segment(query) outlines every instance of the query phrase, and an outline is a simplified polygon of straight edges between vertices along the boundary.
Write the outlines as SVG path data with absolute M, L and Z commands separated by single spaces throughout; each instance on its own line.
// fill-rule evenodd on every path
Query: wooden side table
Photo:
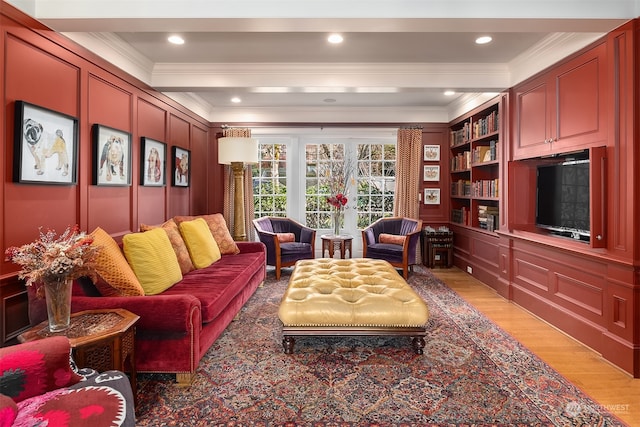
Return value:
M 124 309 L 103 309 L 101 310 L 90 310 L 72 313 L 69 328 L 64 331 L 53 333 L 49 331 L 48 321 L 43 322 L 19 335 L 17 340 L 22 343 L 54 336 L 65 336 L 69 338 L 75 361 L 79 368 L 89 367 L 100 372 L 110 370 L 119 370 L 124 372 L 127 364 L 130 372 L 130 380 L 134 396 L 136 397 L 137 384 L 135 362 L 135 324 L 140 317 Z
M 435 267 L 437 263 L 442 266 L 452 267 L 453 263 L 453 231 L 428 231 L 424 230 L 422 235 L 423 239 L 423 264 L 430 268 Z
M 349 258 L 352 258 L 352 244 L 353 236 L 344 234 L 338 235 L 330 234 L 321 235 L 322 245 L 322 256 L 323 258 L 326 250 L 328 250 L 331 258 L 333 258 L 336 250 L 340 250 L 340 256 L 343 260 L 346 255 L 346 251 L 350 252 L 349 253 Z

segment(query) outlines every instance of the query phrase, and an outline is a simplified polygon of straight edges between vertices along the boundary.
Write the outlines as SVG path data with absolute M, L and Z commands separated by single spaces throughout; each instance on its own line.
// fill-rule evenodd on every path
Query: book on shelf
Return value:
M 499 198 L 499 180 L 497 177 L 496 179 L 486 180 L 482 180 L 474 181 L 471 185 L 471 197 L 492 198 Z
M 464 225 L 470 225 L 470 219 L 469 210 L 465 207 L 463 207 L 459 209 L 452 209 L 451 212 L 451 222 Z
M 466 197 L 471 196 L 472 188 L 472 183 L 468 180 L 463 180 L 461 179 L 451 183 L 451 196 L 462 196 Z
M 471 153 L 468 151 L 464 151 L 463 153 L 459 153 L 454 157 L 452 157 L 451 162 L 451 171 L 457 171 L 469 169 L 471 165 Z
M 497 131 L 499 127 L 499 112 L 494 110 L 486 116 L 480 119 L 474 123 L 473 130 L 473 138 L 478 138 L 483 136 Z
M 499 211 L 498 207 L 486 205 L 478 205 L 478 224 L 480 228 L 492 231 L 494 230 L 497 224 L 497 218 L 499 215 Z

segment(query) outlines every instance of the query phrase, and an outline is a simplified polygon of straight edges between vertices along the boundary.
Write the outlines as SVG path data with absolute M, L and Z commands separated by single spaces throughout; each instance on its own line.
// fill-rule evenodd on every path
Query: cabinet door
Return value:
M 549 134 L 551 127 L 550 103 L 553 104 L 552 100 L 553 92 L 546 75 L 515 88 L 515 112 L 516 118 L 514 152 L 514 159 L 526 158 L 545 154 L 550 150 L 549 141 Z
M 551 135 L 553 139 L 552 152 L 561 152 L 576 148 L 583 148 L 605 142 L 607 137 L 606 104 L 606 54 L 605 45 L 601 44 L 562 66 L 554 74 L 555 98 L 555 125 Z

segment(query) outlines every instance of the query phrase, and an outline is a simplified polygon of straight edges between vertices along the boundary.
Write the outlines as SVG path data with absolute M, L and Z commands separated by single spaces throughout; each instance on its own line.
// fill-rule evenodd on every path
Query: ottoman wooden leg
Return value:
M 412 337 L 412 346 L 416 354 L 422 355 L 423 353 L 423 348 L 424 348 L 426 344 L 424 339 L 421 335 L 416 337 Z
M 295 339 L 291 336 L 284 336 L 282 342 L 285 354 L 292 354 L 293 352 L 294 347 L 295 343 Z

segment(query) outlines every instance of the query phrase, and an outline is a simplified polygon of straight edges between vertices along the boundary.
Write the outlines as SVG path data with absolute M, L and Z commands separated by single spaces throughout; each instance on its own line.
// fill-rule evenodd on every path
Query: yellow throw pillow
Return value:
M 195 268 L 192 262 L 187 248 L 177 225 L 173 219 L 170 219 L 159 226 L 165 230 L 171 243 L 179 263 L 181 271 L 183 275 L 195 269 Z M 140 226 L 140 231 L 144 232 L 159 227 L 157 226 L 153 226 L 142 224 Z
M 382 243 L 401 245 L 401 246 L 405 244 L 404 243 L 406 236 L 404 235 L 395 235 L 383 233 L 382 232 L 379 236 L 379 242 Z
M 238 254 L 240 251 L 236 243 L 231 235 L 224 218 L 222 214 L 217 213 L 215 214 L 192 216 L 177 216 L 173 217 L 174 221 L 179 224 L 182 222 L 200 218 L 204 219 L 207 223 L 212 234 L 219 248 L 222 255 Z
M 180 230 L 194 265 L 197 269 L 207 267 L 221 258 L 221 253 L 217 243 L 210 231 L 209 227 L 206 221 L 200 217 L 194 220 L 181 222 L 179 225 Z
M 145 293 L 138 279 L 128 263 L 117 242 L 104 230 L 98 227 L 89 235 L 94 239 L 93 245 L 100 247 L 96 260 L 96 271 L 103 280 L 98 280 L 97 287 L 102 296 L 143 296 Z
M 127 234 L 123 238 L 124 253 L 132 269 L 138 278 L 146 295 L 153 295 L 161 293 L 183 279 L 176 255 L 166 232 L 161 227 L 144 232 Z

